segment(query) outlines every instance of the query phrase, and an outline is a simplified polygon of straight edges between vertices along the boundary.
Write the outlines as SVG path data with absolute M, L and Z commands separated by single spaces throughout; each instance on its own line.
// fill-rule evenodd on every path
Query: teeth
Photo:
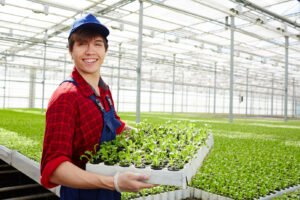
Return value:
M 95 62 L 97 60 L 95 59 L 84 59 L 84 62 L 91 63 Z

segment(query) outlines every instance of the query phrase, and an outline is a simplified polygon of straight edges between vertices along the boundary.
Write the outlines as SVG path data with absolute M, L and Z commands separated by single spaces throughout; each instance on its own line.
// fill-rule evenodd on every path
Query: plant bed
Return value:
M 27 157 L 15 150 L 12 150 L 4 146 L 0 145 L 0 160 L 2 160 L 13 167 L 21 172 L 36 182 L 40 184 L 40 164 L 37 162 Z M 48 190 L 58 195 L 59 195 L 59 188 L 60 186 Z
M 128 171 L 150 175 L 148 182 L 155 184 L 178 186 L 186 187 L 188 182 L 190 182 L 197 170 L 201 165 L 204 159 L 213 145 L 213 137 L 206 126 L 202 128 L 196 128 L 192 123 L 175 122 L 169 122 L 163 125 L 153 125 L 143 122 L 137 126 L 138 132 L 131 131 L 128 135 L 124 134 L 117 136 L 116 140 L 102 144 L 99 150 L 87 151 L 81 158 L 90 160 L 86 166 L 86 170 L 104 175 L 113 175 L 118 172 L 123 172 Z M 130 167 L 122 167 L 120 163 L 130 163 Z M 99 163 L 94 163 L 100 158 L 103 162 Z M 105 165 L 109 161 L 115 165 Z

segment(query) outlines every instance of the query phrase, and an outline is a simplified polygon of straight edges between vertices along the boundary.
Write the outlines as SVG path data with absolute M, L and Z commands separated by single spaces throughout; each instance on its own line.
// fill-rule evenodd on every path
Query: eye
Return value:
M 96 42 L 95 45 L 101 47 L 103 46 L 103 42 Z
M 78 41 L 77 44 L 78 46 L 82 46 L 87 44 L 87 42 L 83 41 Z

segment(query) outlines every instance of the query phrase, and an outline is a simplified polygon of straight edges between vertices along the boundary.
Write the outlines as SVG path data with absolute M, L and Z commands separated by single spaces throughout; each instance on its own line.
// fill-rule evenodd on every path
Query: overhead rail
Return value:
M 270 16 L 280 20 L 283 22 L 287 23 L 294 27 L 299 28 L 300 28 L 300 24 L 294 21 L 292 21 L 282 16 L 270 11 L 255 4 L 247 0 L 235 0 L 235 2 L 243 4 L 246 8 L 247 7 L 257 10 L 258 10 L 269 15 Z

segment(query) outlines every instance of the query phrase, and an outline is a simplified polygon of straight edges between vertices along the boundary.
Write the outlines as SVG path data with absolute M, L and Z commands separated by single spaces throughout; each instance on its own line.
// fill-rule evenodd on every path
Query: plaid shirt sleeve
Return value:
M 66 88 L 59 87 L 54 93 L 49 103 L 46 115 L 46 125 L 43 148 L 43 152 L 41 164 L 41 182 L 45 187 L 49 188 L 57 186 L 49 181 L 50 177 L 55 170 L 62 162 L 67 161 L 71 161 L 72 157 L 72 141 L 75 127 L 76 111 L 76 103 L 74 94 L 71 92 L 66 92 L 65 90 Z

